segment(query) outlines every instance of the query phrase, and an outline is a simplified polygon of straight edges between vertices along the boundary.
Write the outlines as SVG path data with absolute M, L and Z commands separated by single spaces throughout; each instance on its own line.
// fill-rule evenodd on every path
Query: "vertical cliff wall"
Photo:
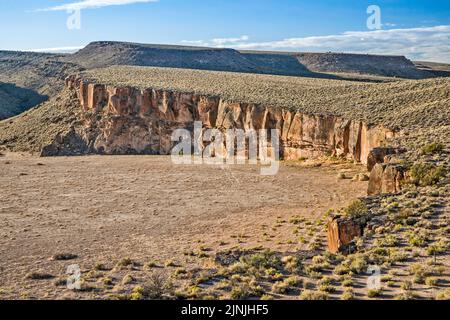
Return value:
M 183 128 L 192 129 L 194 121 L 201 121 L 204 128 L 257 130 L 262 129 L 279 129 L 281 152 L 284 159 L 311 158 L 326 155 L 332 155 L 366 163 L 371 150 L 382 145 L 389 139 L 395 136 L 395 133 L 381 126 L 371 127 L 362 122 L 329 115 L 310 114 L 257 104 L 227 101 L 219 97 L 151 89 L 142 90 L 131 87 L 115 87 L 86 82 L 80 77 L 71 76 L 66 81 L 66 85 L 77 93 L 82 111 L 82 126 L 76 130 L 68 133 L 72 136 L 76 134 L 85 142 L 87 153 L 116 154 L 169 154 L 172 148 L 171 135 L 174 129 Z M 59 137 L 56 142 L 44 149 L 43 155 L 57 155 L 71 153 L 65 146 L 67 141 L 75 137 Z

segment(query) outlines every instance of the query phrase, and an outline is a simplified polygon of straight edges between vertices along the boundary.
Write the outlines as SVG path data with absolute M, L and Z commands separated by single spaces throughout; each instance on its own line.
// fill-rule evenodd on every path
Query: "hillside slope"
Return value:
M 52 96 L 64 88 L 64 79 L 69 75 L 82 70 L 79 66 L 62 60 L 64 55 L 49 54 L 29 52 L 0 51 L 0 82 L 11 83 L 21 87 L 33 90 L 42 95 Z
M 278 107 L 309 114 L 338 116 L 348 119 L 363 121 L 369 125 L 383 125 L 390 129 L 411 132 L 447 126 L 450 122 L 450 79 L 442 78 L 420 80 L 398 81 L 387 83 L 366 83 L 307 78 L 180 69 L 125 66 L 117 66 L 86 71 L 81 76 L 88 82 L 120 87 L 128 86 L 143 89 L 153 88 L 173 92 L 193 93 L 214 97 L 220 97 L 227 101 L 239 102 Z M 77 112 L 80 108 L 80 103 L 74 94 L 66 90 L 63 93 L 20 115 L 0 122 L 0 145 L 15 151 L 32 151 L 37 152 L 53 141 L 56 134 L 67 131 L 78 119 Z
M 295 55 L 299 62 L 312 71 L 319 72 L 346 73 L 351 73 L 366 74 L 413 79 L 421 79 L 431 76 L 427 71 L 417 69 L 413 62 L 402 56 L 392 56 L 370 55 L 357 54 L 337 53 L 299 53 Z
M 30 89 L 26 89 L 18 87 L 13 84 L 4 83 L 0 83 L 0 120 L 11 117 L 24 111 L 46 100 L 47 97 L 39 94 Z
M 0 51 L 0 119 L 11 117 L 21 113 L 56 95 L 64 88 L 64 80 L 68 75 L 83 69 L 71 63 L 61 61 L 62 55 L 24 52 Z
M 124 65 L 147 66 L 194 69 L 251 73 L 262 73 L 301 76 L 308 76 L 312 74 L 309 71 L 298 63 L 295 58 L 287 55 L 267 54 L 244 54 L 232 49 L 225 49 L 198 47 L 163 45 L 154 45 L 114 42 L 93 42 L 73 55 L 67 56 L 64 60 L 81 65 L 86 68 L 100 68 L 115 65 Z
M 76 113 L 79 109 L 79 105 L 78 101 L 74 95 L 65 89 L 64 91 L 47 101 L 15 117 L 6 120 L 0 121 L 0 146 L 12 151 L 16 151 L 39 152 L 43 146 L 50 144 L 58 133 L 67 131 L 70 127 L 77 119 Z
M 149 88 L 170 90 L 180 92 L 219 96 L 230 101 L 261 104 L 282 107 L 312 114 L 323 114 L 343 116 L 350 119 L 361 120 L 372 124 L 382 124 L 392 128 L 436 126 L 450 123 L 450 78 L 439 78 L 420 80 L 405 80 L 386 83 L 367 83 L 321 79 L 209 71 L 144 67 L 116 66 L 107 68 L 90 70 L 83 73 L 83 77 L 92 82 L 115 86 L 129 86 L 144 89 Z
M 336 53 L 306 53 L 284 52 L 242 51 L 230 49 L 199 47 L 164 45 L 157 45 L 117 42 L 103 41 L 101 42 L 94 42 L 72 55 L 67 56 L 62 60 L 80 65 L 86 68 L 100 68 L 115 65 L 125 65 L 165 67 L 207 70 L 267 74 L 295 76 L 332 77 L 327 73 L 349 73 L 417 79 L 434 76 L 427 71 L 417 69 L 411 61 L 401 56 L 388 56 Z
M 449 72 L 442 68 L 442 64 L 419 63 L 416 65 L 404 57 L 347 54 L 339 53 L 304 53 L 282 52 L 240 51 L 229 49 L 165 45 L 142 44 L 119 42 L 102 41 L 92 43 L 74 54 L 52 54 L 25 52 L 0 51 L 0 82 L 13 85 L 22 92 L 15 97 L 4 98 L 0 105 L 0 118 L 13 116 L 41 102 L 43 97 L 53 97 L 62 90 L 64 78 L 71 74 L 77 73 L 86 69 L 101 68 L 116 65 L 147 66 L 262 74 L 317 78 L 382 82 L 391 81 L 392 77 L 418 79 L 440 76 L 448 76 Z M 6 93 L 2 93 L 2 97 L 6 97 Z

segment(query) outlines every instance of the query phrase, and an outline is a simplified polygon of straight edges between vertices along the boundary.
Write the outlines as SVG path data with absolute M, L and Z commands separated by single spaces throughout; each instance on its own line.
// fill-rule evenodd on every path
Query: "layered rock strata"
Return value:
M 285 159 L 312 158 L 325 155 L 342 157 L 366 164 L 371 151 L 395 136 L 394 132 L 381 126 L 369 127 L 364 122 L 335 116 L 303 113 L 274 106 L 228 101 L 220 97 L 153 89 L 142 90 L 131 87 L 115 87 L 87 82 L 80 77 L 72 76 L 66 79 L 66 86 L 76 91 L 82 111 L 82 126 L 66 134 L 72 135 L 76 134 L 86 145 L 82 153 L 116 154 L 169 154 L 173 146 L 171 136 L 172 130 L 183 128 L 192 130 L 194 121 L 201 121 L 204 128 L 256 130 L 265 129 L 279 129 L 281 156 Z M 45 148 L 42 155 L 66 155 L 71 153 L 61 141 L 65 141 L 65 137 L 60 137 L 51 145 Z

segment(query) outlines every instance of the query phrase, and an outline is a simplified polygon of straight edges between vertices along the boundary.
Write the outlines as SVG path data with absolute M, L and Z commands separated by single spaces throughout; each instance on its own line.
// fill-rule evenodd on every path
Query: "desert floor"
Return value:
M 288 220 L 294 216 L 303 216 L 314 221 L 331 208 L 337 208 L 366 193 L 367 183 L 337 179 L 338 171 L 348 171 L 350 176 L 364 171 L 364 167 L 345 164 L 323 165 L 319 167 L 300 165 L 296 163 L 283 163 L 277 176 L 261 176 L 258 166 L 236 166 L 222 167 L 202 165 L 182 166 L 172 164 L 170 157 L 148 156 L 101 156 L 58 158 L 43 158 L 17 153 L 10 153 L 0 157 L 0 298 L 101 298 L 108 292 L 121 291 L 116 287 L 108 287 L 104 291 L 72 292 L 64 286 L 55 285 L 55 280 L 67 277 L 66 270 L 69 265 L 78 264 L 83 274 L 89 273 L 89 277 L 96 279 L 93 275 L 101 264 L 105 270 L 112 270 L 121 259 L 129 258 L 136 262 L 137 269 L 149 261 L 168 266 L 192 267 L 196 263 L 185 254 L 201 248 L 209 256 L 220 250 L 238 247 L 248 248 L 260 246 L 282 252 L 290 252 L 307 248 L 309 235 L 293 235 L 291 227 L 278 222 Z M 77 256 L 70 260 L 51 259 L 56 255 L 69 253 Z M 44 275 L 42 280 L 29 279 L 32 272 Z M 303 236 L 308 241 L 298 242 L 298 236 Z M 138 281 L 140 273 L 133 278 Z

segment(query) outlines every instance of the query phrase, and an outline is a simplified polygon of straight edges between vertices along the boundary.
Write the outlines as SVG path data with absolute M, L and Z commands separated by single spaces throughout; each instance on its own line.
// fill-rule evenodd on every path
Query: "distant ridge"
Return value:
M 192 69 L 237 72 L 300 76 L 310 76 L 314 74 L 297 62 L 296 58 L 288 55 L 272 54 L 243 54 L 233 49 L 200 47 L 143 44 L 116 42 L 94 42 L 72 55 L 67 56 L 65 60 L 78 64 L 86 68 L 97 68 L 115 65 L 126 65 L 183 68 Z
M 411 79 L 420 79 L 432 76 L 428 71 L 417 69 L 413 62 L 402 56 L 337 53 L 307 53 L 256 51 L 240 51 L 232 49 L 222 48 L 197 47 L 170 45 L 144 44 L 121 42 L 100 41 L 91 43 L 86 47 L 71 55 L 66 57 L 66 61 L 72 62 L 87 68 L 97 68 L 115 65 L 126 65 L 166 67 L 238 72 L 267 74 L 297 76 L 304 76 L 323 77 L 322 73 L 350 73 L 388 77 L 395 77 Z
M 233 72 L 334 79 L 379 82 L 394 79 L 418 79 L 450 76 L 450 65 L 435 63 L 414 63 L 402 56 L 392 56 L 338 53 L 309 53 L 256 51 L 188 46 L 147 44 L 107 41 L 90 42 L 90 44 L 73 54 L 58 54 L 11 51 L 0 51 L 0 83 L 4 83 L 3 89 L 0 93 L 4 100 L 0 105 L 0 114 L 2 118 L 13 116 L 60 92 L 68 75 L 91 69 L 120 65 L 145 66 Z M 20 92 L 19 98 L 11 97 L 11 92 Z

